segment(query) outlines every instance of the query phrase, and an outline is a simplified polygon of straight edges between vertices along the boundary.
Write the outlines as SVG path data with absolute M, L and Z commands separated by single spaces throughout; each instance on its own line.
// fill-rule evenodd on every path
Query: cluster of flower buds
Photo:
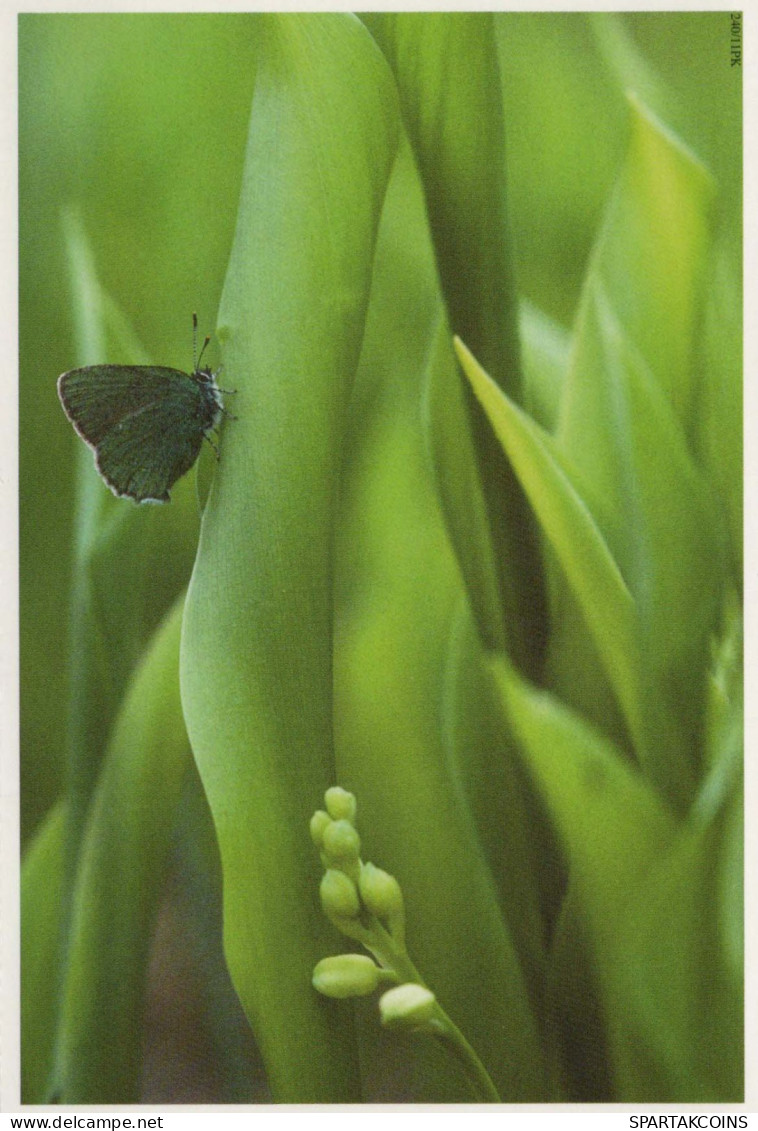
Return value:
M 311 819 L 310 830 L 325 870 L 320 887 L 321 904 L 326 915 L 342 934 L 360 943 L 371 955 L 351 953 L 325 958 L 316 965 L 313 975 L 313 986 L 321 993 L 334 998 L 367 995 L 389 984 L 379 1003 L 382 1023 L 388 1027 L 435 1030 L 439 1023 L 437 1016 L 440 1011 L 433 993 L 424 985 L 408 955 L 405 943 L 405 918 L 402 891 L 395 877 L 360 858 L 360 838 L 355 825 L 357 808 L 355 796 L 340 787 L 333 787 L 325 793 L 325 810 L 317 810 Z

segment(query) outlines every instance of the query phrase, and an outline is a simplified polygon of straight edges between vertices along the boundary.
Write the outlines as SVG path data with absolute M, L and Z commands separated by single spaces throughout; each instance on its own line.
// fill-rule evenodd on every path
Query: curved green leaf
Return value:
M 535 1015 L 539 1014 L 544 980 L 548 921 L 556 912 L 558 892 L 563 877 L 558 852 L 545 821 L 545 815 L 523 766 L 511 732 L 504 724 L 501 708 L 495 701 L 480 642 L 466 606 L 453 619 L 442 707 L 447 751 L 453 780 L 460 784 L 475 818 L 482 846 L 499 892 L 501 909 L 512 936 L 525 974 Z
M 705 679 L 709 656 L 709 638 L 715 627 L 720 589 L 723 579 L 723 535 L 710 486 L 693 462 L 680 425 L 669 401 L 622 328 L 600 283 L 594 280 L 588 284 L 583 321 L 579 332 L 572 383 L 586 386 L 581 396 L 585 411 L 585 441 L 581 453 L 577 435 L 570 444 L 559 435 L 556 442 L 601 498 L 594 512 L 603 515 L 602 527 L 635 600 L 642 666 L 639 673 L 642 725 L 636 736 L 639 757 L 672 802 L 680 806 L 692 799 L 702 763 Z
M 66 819 L 65 802 L 60 801 L 51 809 L 27 849 L 22 863 L 20 899 L 21 911 L 21 1101 L 25 1104 L 38 1104 L 47 1102 L 58 1010 L 64 857 Z
M 68 752 L 67 787 L 69 800 L 68 869 L 70 881 L 91 795 L 120 697 L 148 639 L 188 579 L 197 538 L 198 516 L 192 474 L 176 485 L 170 507 L 137 506 L 113 496 L 94 469 L 92 451 L 71 433 L 79 455 L 68 657 L 70 705 L 67 740 Z M 142 363 L 148 360 L 120 310 L 101 285 L 88 239 L 76 213 L 66 212 L 64 221 L 77 333 L 77 358 L 79 365 L 101 363 L 109 359 Z
M 633 600 L 600 528 L 551 437 L 501 392 L 462 343 L 456 339 L 456 347 L 461 364 L 520 480 L 532 507 L 580 604 L 632 732 L 638 731 L 638 661 L 635 610 Z
M 710 485 L 694 463 L 691 451 L 700 392 L 695 333 L 704 303 L 713 182 L 698 161 L 645 107 L 632 99 L 632 138 L 587 274 L 556 434 L 556 446 L 579 477 L 589 504 L 635 601 L 638 640 L 639 723 L 632 732 L 638 757 L 670 802 L 682 810 L 694 797 L 702 762 L 705 688 L 709 636 L 715 628 L 723 570 L 723 534 Z M 574 634 L 552 648 L 554 669 L 572 669 L 582 626 L 577 621 Z
M 564 1102 L 612 1102 L 615 1094 L 607 1027 L 603 1006 L 603 995 L 582 896 L 575 881 L 570 880 L 553 930 L 547 964 L 544 1007 L 547 1032 L 547 1042 L 553 1070 Z
M 602 990 L 603 1015 L 609 1034 L 616 1098 L 622 1102 L 727 1102 L 741 1099 L 741 972 L 734 962 L 734 927 L 740 922 L 739 834 L 721 819 L 693 830 L 674 821 L 654 790 L 617 750 L 547 693 L 531 688 L 500 658 L 490 664 L 507 715 L 520 739 L 527 763 L 541 789 L 566 848 Z M 737 818 L 741 810 L 739 791 L 733 792 L 728 815 Z
M 476 453 L 469 424 L 464 388 L 460 380 L 451 346 L 447 318 L 442 314 L 434 337 L 427 367 L 424 412 L 431 457 L 436 474 L 440 497 L 450 535 L 470 597 L 482 638 L 490 649 L 506 650 L 508 635 L 502 612 L 496 553 L 477 465 Z
M 459 573 L 439 510 L 419 412 L 429 348 L 439 330 L 439 295 L 418 179 L 405 146 L 391 177 L 379 232 L 365 336 L 349 420 L 352 458 L 342 484 L 335 542 L 337 567 L 334 688 L 338 780 L 356 792 L 365 856 L 399 877 L 408 912 L 408 945 L 422 972 L 486 1065 L 502 1095 L 515 1100 L 544 1099 L 549 1093 L 520 956 L 500 911 L 497 889 L 459 777 L 447 765 L 442 713 L 446 710 L 443 666 L 450 633 L 450 613 L 462 599 Z M 471 1094 L 463 1075 L 436 1044 L 379 1032 L 375 1010 L 359 1010 L 356 1025 L 367 1098 L 377 1101 L 389 1095 L 406 1102 L 470 1102 Z M 506 802 L 493 787 L 491 847 Z
M 443 292 L 453 330 L 469 342 L 504 389 L 517 400 L 521 386 L 515 295 L 506 217 L 504 131 L 493 20 L 491 12 L 377 13 L 364 17 L 395 71 L 404 119 L 420 170 Z
M 569 853 L 575 876 L 590 906 L 590 914 L 597 917 L 596 928 L 606 934 L 616 929 L 609 913 L 612 903 L 623 905 L 630 876 L 643 869 L 664 848 L 672 842 L 676 826 L 653 789 L 625 757 L 550 694 L 527 685 L 500 657 L 489 662 L 506 712 L 518 736 L 530 770 L 538 784 Z M 610 843 L 619 851 L 608 852 Z
M 63 1103 L 136 1102 L 139 1098 L 143 996 L 151 929 L 162 887 L 182 781 L 188 764 L 189 750 L 179 698 L 178 661 L 183 601 L 179 601 L 161 626 L 133 678 L 114 727 L 93 798 L 83 842 L 74 890 L 55 1067 L 54 1091 Z
M 391 63 L 396 76 L 404 119 L 420 171 L 449 326 L 469 344 L 498 384 L 521 404 L 523 396 L 516 304 L 506 212 L 504 138 L 497 51 L 492 12 L 409 13 L 380 13 L 365 18 Z M 453 359 L 438 349 L 430 374 L 429 431 L 444 507 L 482 637 L 491 648 L 507 647 L 518 663 L 535 678 L 542 662 L 546 631 L 545 596 L 536 536 L 522 492 L 475 403 L 458 389 Z M 473 452 L 460 436 L 472 428 Z M 489 518 L 489 534 L 483 527 L 483 513 Z
M 616 921 L 615 947 L 609 939 L 606 980 L 619 1097 L 630 1102 L 712 1103 L 739 1102 L 744 1099 L 744 1001 L 742 942 L 743 896 L 742 873 L 742 794 L 739 788 L 732 793 L 726 812 L 706 829 L 684 830 L 671 850 L 652 862 L 647 875 L 630 889 Z
M 711 176 L 694 155 L 635 97 L 631 97 L 631 135 L 623 169 L 617 182 L 589 268 L 585 292 L 599 281 L 628 339 L 640 353 L 671 404 L 685 434 L 692 440 L 698 393 L 695 364 L 695 330 L 702 315 L 714 186 Z M 583 379 L 580 357 L 575 357 L 562 408 L 560 431 L 566 452 L 579 453 L 588 436 L 583 413 L 591 396 L 589 383 Z
M 275 1100 L 293 1102 L 357 1100 L 361 1093 L 350 1025 L 336 1005 L 317 998 L 309 982 L 312 968 L 328 947 L 330 935 L 316 907 L 316 865 L 305 832 L 310 813 L 335 774 L 332 727 L 332 529 L 342 455 L 344 419 L 361 345 L 377 226 L 397 141 L 398 115 L 390 72 L 368 33 L 352 15 L 261 15 L 261 53 L 235 239 L 219 315 L 219 337 L 224 341 L 225 381 L 237 390 L 234 421 L 225 428 L 221 463 L 205 510 L 200 547 L 187 602 L 182 651 L 182 693 L 189 732 L 217 829 L 224 877 L 225 947 L 232 979 L 259 1041 Z

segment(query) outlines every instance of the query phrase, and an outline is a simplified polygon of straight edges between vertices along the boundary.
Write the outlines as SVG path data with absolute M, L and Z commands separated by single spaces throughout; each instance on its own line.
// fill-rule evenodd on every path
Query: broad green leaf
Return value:
M 162 927 L 173 922 L 175 934 L 155 940 L 156 957 L 181 986 L 188 982 L 187 995 L 180 989 L 175 1006 L 188 1009 L 198 1029 L 198 1047 L 192 1058 L 213 1076 L 213 1103 L 266 1103 L 271 1101 L 262 1061 L 247 1019 L 231 981 L 223 951 L 223 899 L 220 855 L 212 817 L 196 767 L 192 761 L 183 783 L 174 832 L 167 914 L 161 915 Z M 144 1053 L 143 1102 L 153 1104 L 175 1095 L 170 1076 L 156 1071 L 150 1055 L 158 1041 L 159 1064 L 163 1014 L 146 1022 L 154 1047 Z M 150 989 L 160 1005 L 165 993 L 158 962 L 151 963 Z M 178 1033 L 179 1050 L 187 1035 Z
M 55 1062 L 54 1093 L 64 1103 L 138 1102 L 141 1060 L 143 996 L 152 925 L 161 893 L 183 777 L 188 764 L 189 750 L 179 698 L 178 661 L 183 601 L 179 601 L 160 627 L 132 679 L 114 727 L 95 790 L 82 845 L 73 896 L 69 941 L 64 972 L 60 1023 Z
M 639 674 L 641 728 L 635 735 L 638 754 L 651 776 L 671 802 L 681 807 L 693 798 L 703 750 L 704 690 L 710 637 L 716 622 L 723 539 L 711 488 L 693 462 L 680 425 L 664 392 L 624 331 L 598 278 L 588 282 L 567 393 L 574 419 L 572 436 L 561 430 L 555 440 L 567 459 L 580 468 L 584 482 L 591 482 L 596 499 L 593 510 L 635 601 L 641 663 Z M 581 415 L 584 441 L 579 441 Z
M 61 903 L 63 890 L 64 846 L 66 821 L 65 802 L 58 802 L 50 811 L 26 851 L 21 868 L 21 983 L 20 992 L 21 1014 L 21 1101 L 25 1104 L 38 1104 L 47 1102 L 57 1018 L 60 969 L 59 960 L 62 929 Z
M 632 733 L 638 731 L 638 667 L 635 609 L 632 597 L 599 526 L 583 497 L 573 473 L 562 459 L 553 439 L 500 391 L 461 341 L 456 340 L 456 347 L 461 364 L 524 488 L 527 497 L 581 607 Z
M 662 805 L 655 791 L 618 751 L 548 693 L 531 688 L 502 660 L 492 661 L 492 671 L 509 719 L 520 737 L 525 758 L 544 795 L 567 852 L 602 989 L 603 1012 L 608 1029 L 617 1099 L 622 1102 L 728 1102 L 741 1098 L 741 989 L 739 973 L 725 956 L 723 924 L 739 922 L 734 842 L 722 855 L 720 821 L 694 831 L 676 823 Z M 724 859 L 721 870 L 709 862 Z
M 92 453 L 71 431 L 79 458 L 71 600 L 69 648 L 68 794 L 69 798 L 68 866 L 70 879 L 92 791 L 120 697 L 149 637 L 189 577 L 199 525 L 192 472 L 175 487 L 169 507 L 138 506 L 113 496 L 94 469 Z M 121 311 L 99 282 L 91 247 L 78 217 L 69 211 L 64 217 L 77 335 L 77 363 L 81 365 L 108 361 L 142 363 L 147 360 Z
M 408 913 L 408 944 L 414 960 L 487 1066 L 504 1097 L 545 1098 L 548 1090 L 521 962 L 498 905 L 498 895 L 459 776 L 451 775 L 445 760 L 443 664 L 448 645 L 451 610 L 461 601 L 460 578 L 439 509 L 419 411 L 429 352 L 439 329 L 439 294 L 416 174 L 404 146 L 391 178 L 379 232 L 365 336 L 349 420 L 352 458 L 342 484 L 336 535 L 337 585 L 334 686 L 338 781 L 357 792 L 364 857 L 391 871 L 402 884 Z M 471 1102 L 471 1093 L 462 1073 L 436 1043 L 380 1032 L 374 1006 L 358 1010 L 357 1029 L 366 1099 L 426 1102 Z M 492 790 L 493 824 L 502 813 L 503 799 Z
M 543 796 L 567 850 L 569 861 L 593 922 L 593 928 L 605 935 L 615 930 L 611 909 L 625 901 L 629 881 L 643 870 L 660 851 L 671 844 L 675 830 L 674 822 L 650 785 L 621 752 L 585 724 L 550 694 L 527 685 L 503 659 L 493 659 L 490 664 L 504 708 L 520 741 L 527 764 Z
M 582 610 L 582 604 L 568 582 L 556 554 L 548 548 L 546 555 L 551 597 L 551 632 L 544 676 L 544 685 L 621 747 L 629 748 L 631 743 L 629 729 L 601 650 Z
M 379 13 L 365 18 L 394 68 L 406 127 L 419 167 L 449 326 L 469 344 L 499 385 L 519 403 L 523 400 L 516 305 L 506 211 L 504 137 L 497 54 L 492 13 L 479 12 L 409 13 Z M 430 372 L 429 431 L 445 511 L 482 636 L 490 647 L 507 647 L 519 665 L 536 678 L 542 661 L 546 629 L 546 609 L 536 536 L 521 490 L 481 414 L 467 392 L 460 396 L 450 356 L 438 349 Z M 472 428 L 473 453 L 470 440 L 458 438 Z M 483 512 L 489 520 L 489 535 L 483 528 Z M 493 588 L 499 597 L 499 608 L 493 608 Z
M 612 1102 L 615 1094 L 606 1020 L 604 1015 L 603 996 L 583 902 L 577 884 L 571 879 L 566 889 L 560 911 L 553 928 L 547 964 L 543 1006 L 547 1049 L 558 1092 L 564 1102 Z
M 551 628 L 543 680 L 559 697 L 601 728 L 607 735 L 623 744 L 628 740 L 617 702 L 592 637 L 588 631 L 579 604 L 548 547 L 546 555 L 546 570 L 551 601 Z M 525 388 L 525 408 L 534 421 L 550 433 L 555 430 L 559 417 L 561 400 L 570 362 L 570 338 L 566 331 L 530 302 L 523 301 L 519 310 L 524 362 Z
M 459 595 L 451 584 L 450 563 L 440 551 L 441 532 L 423 527 L 428 520 L 418 482 L 420 438 L 409 437 L 388 403 L 386 424 L 395 455 L 389 466 L 365 467 L 366 483 L 354 499 L 359 514 L 383 515 L 383 521 L 362 534 L 365 544 L 360 588 L 354 585 L 349 618 L 339 623 L 335 678 L 340 707 L 338 781 L 357 792 L 360 824 L 366 858 L 396 875 L 403 888 L 408 914 L 408 945 L 415 963 L 482 1059 L 506 1102 L 544 1101 L 550 1094 L 522 962 L 499 906 L 499 893 L 460 778 L 450 774 L 440 720 L 441 678 L 447 626 L 429 592 L 452 601 Z M 460 1074 L 429 1046 L 409 1047 L 403 1062 L 415 1072 L 404 1096 L 420 1102 L 470 1102 Z M 496 776 L 487 811 L 493 817 L 506 803 L 497 790 Z M 364 1037 L 374 1054 L 380 1042 Z M 364 1028 L 376 1027 L 376 1017 L 369 1017 Z M 380 1076 L 384 1058 L 372 1070 Z M 490 844 L 497 839 L 497 828 L 492 828 Z
M 742 169 L 742 105 L 743 67 L 732 62 L 731 49 L 738 46 L 739 32 L 732 41 L 734 14 L 716 10 L 692 12 L 680 11 L 660 12 L 655 19 L 641 11 L 591 13 L 584 16 L 613 82 L 608 97 L 620 103 L 623 95 L 631 91 L 662 121 L 697 154 L 718 182 L 720 212 L 726 199 L 741 213 Z M 683 65 L 677 49 L 686 45 L 687 65 Z M 721 129 L 719 123 L 729 123 L 729 129 Z M 728 50 L 723 55 L 725 36 Z
M 63 790 L 68 671 L 52 641 L 64 641 L 68 632 L 77 459 L 106 504 L 166 533 L 151 568 L 150 595 L 173 573 L 176 550 L 183 561 L 181 577 L 155 615 L 153 626 L 188 580 L 198 535 L 192 474 L 168 507 L 140 507 L 113 498 L 94 472 L 92 459 L 64 416 L 56 392 L 56 377 L 64 370 L 87 363 L 139 361 L 145 357 L 186 370 L 192 364 L 191 313 L 196 309 L 203 332 L 213 324 L 233 231 L 254 75 L 254 15 L 247 12 L 26 12 L 19 16 L 19 418 L 20 586 L 22 710 L 22 834 L 26 836 Z M 101 281 L 101 300 L 88 309 L 105 324 L 104 349 L 83 350 L 81 338 L 72 321 L 72 296 L 66 270 L 68 252 L 60 215 L 70 207 L 84 220 Z M 109 311 L 103 287 L 116 298 L 144 346 L 134 350 Z M 127 574 L 113 583 L 125 609 L 136 582 Z M 144 549 L 151 540 L 139 524 L 134 541 Z M 178 525 L 178 509 L 190 519 L 191 532 Z M 214 342 L 209 353 L 214 367 L 217 360 Z M 48 112 L 56 105 L 55 129 Z
M 465 579 L 483 641 L 493 650 L 503 650 L 507 647 L 508 634 L 502 612 L 496 553 L 478 469 L 476 453 L 468 420 L 468 410 L 451 345 L 447 319 L 443 314 L 440 318 L 428 362 L 424 409 L 430 453 L 437 477 L 440 499 L 462 574 Z
M 694 464 L 690 448 L 699 390 L 695 375 L 697 321 L 703 304 L 713 184 L 702 166 L 644 107 L 632 100 L 632 139 L 586 278 L 556 436 L 559 450 L 581 478 L 588 501 L 635 601 L 638 642 L 639 725 L 632 730 L 638 757 L 670 802 L 681 809 L 692 800 L 700 772 L 703 744 L 703 696 L 709 637 L 715 625 L 722 570 L 722 531 L 710 486 Z M 557 669 L 574 666 L 575 639 L 566 633 L 563 663 L 554 645 L 551 658 Z M 575 622 L 578 640 L 583 626 Z
M 395 71 L 404 119 L 420 171 L 443 292 L 452 329 L 471 344 L 495 378 L 516 399 L 521 386 L 515 298 L 506 214 L 504 133 L 493 19 L 490 12 L 401 13 L 372 14 L 365 19 Z
M 695 331 L 702 313 L 704 280 L 710 239 L 710 216 L 714 187 L 712 178 L 696 158 L 637 98 L 631 98 L 631 135 L 625 161 L 592 256 L 585 289 L 600 284 L 628 340 L 638 350 L 673 409 L 686 436 L 692 441 L 698 393 L 695 369 Z M 563 442 L 572 454 L 587 442 L 582 413 L 588 395 L 577 360 L 567 384 L 560 426 Z
M 742 864 L 742 797 L 740 790 L 733 792 L 727 812 L 706 829 L 684 830 L 672 850 L 653 861 L 645 878 L 631 890 L 616 919 L 615 948 L 609 939 L 608 982 L 609 1015 L 619 1097 L 630 1102 L 714 1103 L 739 1102 L 744 1098 L 743 1063 L 743 960 L 741 938 L 743 911 Z
M 624 684 L 609 663 L 608 645 L 598 636 L 600 595 L 577 591 L 576 578 L 567 577 L 574 594 L 562 603 L 558 578 L 555 604 L 563 638 L 552 641 L 550 669 L 557 688 L 567 685 L 562 669 L 573 666 L 575 652 L 587 662 L 583 686 L 591 686 L 595 650 L 607 670 L 640 761 L 671 803 L 682 809 L 692 800 L 700 771 L 703 743 L 703 695 L 709 638 L 716 622 L 723 536 L 710 487 L 693 463 L 685 433 L 693 400 L 694 322 L 702 291 L 707 242 L 710 183 L 702 169 L 651 119 L 638 109 L 628 157 L 589 270 L 554 443 L 581 494 L 634 601 L 633 644 Z M 647 207 L 661 176 L 684 218 L 681 236 L 671 237 L 660 213 L 661 203 Z M 572 702 L 600 722 L 603 694 L 569 693 Z M 659 290 L 669 303 L 665 330 L 649 300 Z M 594 644 L 583 642 L 583 618 Z M 575 617 L 572 600 L 578 599 L 583 617 Z M 629 230 L 637 233 L 637 247 L 629 244 Z M 564 572 L 567 565 L 552 543 Z M 671 266 L 679 255 L 681 271 Z
M 494 697 L 481 646 L 467 608 L 463 607 L 453 621 L 443 697 L 443 720 L 451 774 L 467 798 L 477 825 L 478 835 L 499 893 L 501 911 L 511 933 L 524 971 L 535 1013 L 539 1011 L 543 991 L 547 937 L 547 923 L 556 913 L 562 873 L 559 853 L 532 782 L 525 773 L 513 736 L 504 724 L 502 710 Z
M 205 511 L 200 546 L 187 603 L 182 650 L 182 696 L 192 745 L 217 829 L 224 877 L 225 946 L 230 972 L 263 1054 L 274 1099 L 280 1102 L 354 1101 L 361 1097 L 350 1023 L 336 1004 L 318 998 L 310 984 L 311 969 L 329 946 L 330 934 L 316 904 L 317 868 L 306 833 L 310 813 L 335 777 L 332 722 L 332 532 L 343 445 L 344 419 L 361 345 L 376 231 L 396 145 L 398 120 L 394 88 L 384 60 L 362 25 L 350 15 L 260 15 L 261 50 L 235 239 L 219 315 L 219 336 L 224 343 L 225 381 L 239 392 L 223 438 L 223 457 Z
M 335 718 L 338 780 L 359 794 L 359 824 L 366 858 L 394 873 L 403 885 L 408 915 L 408 947 L 450 1014 L 482 1056 L 504 1096 L 545 1097 L 544 1072 L 518 958 L 499 911 L 497 894 L 461 787 L 448 771 L 440 717 L 446 692 L 441 683 L 451 609 L 460 599 L 459 575 L 440 514 L 419 411 L 429 353 L 438 333 L 440 300 L 419 184 L 407 147 L 403 146 L 391 177 L 379 231 L 367 322 L 350 415 L 350 457 L 343 480 L 336 532 Z M 436 1044 L 380 1030 L 376 1010 L 369 1002 L 356 1017 L 365 1098 L 377 1102 L 390 1096 L 405 1102 L 469 1103 L 472 1097 L 464 1076 Z M 501 1056 L 503 1038 L 509 1047 L 508 1056 Z

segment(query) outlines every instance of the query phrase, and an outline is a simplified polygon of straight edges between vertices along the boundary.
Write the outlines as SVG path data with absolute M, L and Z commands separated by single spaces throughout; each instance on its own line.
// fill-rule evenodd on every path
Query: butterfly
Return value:
M 230 415 L 224 408 L 221 394 L 235 392 L 218 388 L 215 372 L 199 366 L 211 337 L 207 336 L 198 357 L 197 352 L 197 316 L 193 314 L 193 373 L 161 366 L 107 364 L 82 367 L 61 374 L 56 385 L 63 409 L 77 432 L 94 453 L 95 467 L 114 495 L 141 502 L 169 502 L 171 488 L 195 463 L 205 438 L 219 455 L 218 450 L 209 433 L 217 429 L 223 415 Z

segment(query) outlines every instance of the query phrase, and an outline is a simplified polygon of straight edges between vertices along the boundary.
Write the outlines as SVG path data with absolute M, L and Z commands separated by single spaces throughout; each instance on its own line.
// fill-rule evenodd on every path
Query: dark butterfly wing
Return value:
M 193 391 L 194 381 L 189 375 L 168 367 L 103 365 L 75 369 L 61 375 L 58 381 L 58 392 L 64 410 L 79 434 L 91 447 L 96 448 L 119 422 L 149 406 L 159 404 L 177 388 L 186 386 L 189 394 Z
M 115 494 L 141 502 L 146 501 L 165 502 L 169 500 L 169 491 L 173 484 L 194 465 L 202 445 L 204 430 L 198 422 L 200 390 L 190 385 L 171 390 L 159 405 L 149 404 L 123 418 L 113 425 L 96 448 L 95 461 L 98 471 Z

